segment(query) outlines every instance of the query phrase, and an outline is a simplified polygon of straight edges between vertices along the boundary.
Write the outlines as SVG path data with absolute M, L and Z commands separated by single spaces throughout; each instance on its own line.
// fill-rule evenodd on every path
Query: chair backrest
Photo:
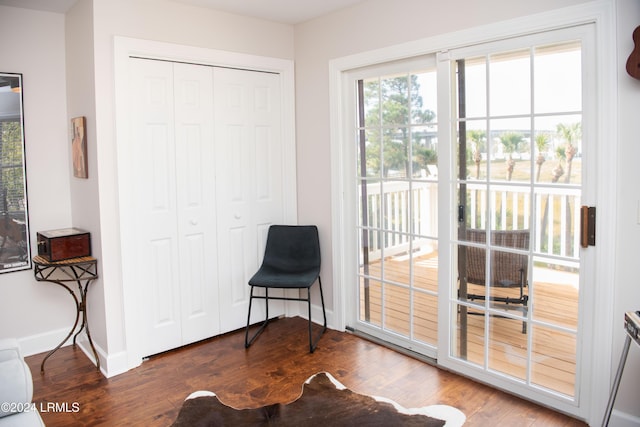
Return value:
M 314 269 L 320 269 L 320 250 L 318 232 L 317 227 L 312 225 L 308 226 L 290 225 L 273 225 L 269 228 L 263 264 L 282 271 L 291 272 L 297 272 L 306 271 Z
M 492 272 L 490 286 L 503 282 L 526 283 L 528 264 L 528 259 L 527 255 L 501 251 L 498 247 L 529 249 L 530 230 L 501 230 L 491 232 L 491 243 L 495 248 L 492 252 L 491 268 Z M 467 271 L 467 282 L 482 285 L 486 285 L 486 252 L 485 248 L 466 247 Z M 466 241 L 478 243 L 486 243 L 486 230 L 476 229 L 466 229 Z

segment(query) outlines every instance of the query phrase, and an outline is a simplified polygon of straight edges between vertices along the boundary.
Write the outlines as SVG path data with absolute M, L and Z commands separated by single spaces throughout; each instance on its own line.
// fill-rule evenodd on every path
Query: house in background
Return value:
M 640 249 L 640 194 L 636 185 L 640 180 L 637 107 L 640 96 L 640 82 L 627 76 L 624 63 L 634 46 L 631 35 L 640 22 L 640 5 L 635 0 L 514 2 L 502 0 L 472 1 L 368 0 L 324 16 L 293 25 L 208 9 L 168 0 L 79 0 L 65 14 L 0 6 L 1 71 L 23 73 L 26 155 L 31 241 L 37 231 L 74 226 L 91 230 L 94 256 L 99 259 L 100 277 L 89 290 L 89 320 L 104 374 L 112 377 L 141 363 L 131 338 L 132 315 L 144 301 L 128 300 L 127 269 L 121 219 L 121 182 L 119 109 L 119 49 L 164 49 L 191 52 L 213 51 L 253 58 L 269 58 L 283 65 L 281 69 L 295 84 L 295 91 L 285 96 L 295 122 L 287 122 L 284 131 L 295 144 L 295 172 L 293 217 L 300 223 L 317 223 L 321 234 L 325 294 L 331 327 L 344 328 L 343 285 L 337 205 L 336 176 L 342 173 L 336 160 L 336 94 L 342 65 L 358 63 L 362 56 L 385 62 L 393 55 L 414 55 L 418 43 L 454 48 L 454 43 L 468 43 L 468 34 L 477 34 L 480 41 L 514 35 L 518 32 L 498 34 L 510 22 L 528 22 L 530 32 L 542 31 L 572 15 L 593 17 L 598 23 L 597 46 L 611 48 L 601 53 L 599 69 L 606 78 L 597 80 L 598 98 L 608 102 L 602 122 L 611 127 L 598 134 L 608 137 L 598 143 L 600 157 L 593 180 L 616 186 L 599 188 L 598 196 L 588 203 L 609 202 L 598 206 L 598 236 L 594 304 L 584 307 L 582 315 L 592 319 L 589 352 L 580 356 L 590 367 L 590 388 L 580 396 L 583 416 L 593 425 L 600 421 L 623 342 L 622 313 L 640 308 L 640 293 L 635 266 Z M 32 270 L 0 275 L 0 337 L 17 337 L 28 355 L 53 348 L 66 334 L 75 319 L 70 299 L 58 288 L 34 281 Z M 629 379 L 640 376 L 640 355 L 632 347 L 614 413 L 616 425 L 640 425 L 637 382 Z M 88 179 L 74 179 L 71 164 L 69 118 L 87 117 Z

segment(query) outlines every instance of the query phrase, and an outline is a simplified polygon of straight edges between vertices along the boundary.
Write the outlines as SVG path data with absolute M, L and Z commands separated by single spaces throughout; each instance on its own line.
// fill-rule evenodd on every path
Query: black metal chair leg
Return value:
M 308 293 L 307 297 L 308 309 L 308 317 L 309 339 L 309 345 L 310 351 L 312 354 L 315 349 L 312 339 L 312 327 L 311 306 L 311 292 L 310 288 L 311 287 L 307 288 Z
M 265 288 L 265 297 L 266 313 L 266 317 L 264 321 L 259 328 L 257 332 L 253 335 L 251 339 L 248 338 L 249 334 L 250 319 L 251 313 L 251 308 L 252 304 L 254 287 L 252 285 L 251 289 L 249 307 L 248 314 L 247 325 L 245 333 L 245 348 L 248 348 L 257 338 L 263 331 L 269 322 L 269 312 L 268 303 L 269 299 L 268 294 L 268 290 L 269 289 Z
M 269 303 L 268 288 L 265 288 L 265 297 L 254 296 L 254 288 L 252 285 L 251 289 L 248 313 L 246 330 L 245 331 L 245 348 L 248 348 L 257 338 L 263 331 L 269 322 Z M 307 301 L 308 309 L 309 348 L 311 353 L 314 352 L 321 337 L 327 329 L 327 319 L 321 280 L 318 276 L 318 284 L 319 282 L 323 319 L 322 329 L 314 342 L 313 337 L 311 299 L 311 287 L 307 288 L 308 293 L 306 299 L 302 298 L 295 298 L 273 297 L 272 299 L 288 300 L 303 301 Z M 250 339 L 249 336 L 249 332 L 252 304 L 253 298 L 260 299 L 265 299 L 266 309 L 266 318 L 257 331 Z
M 323 327 L 320 333 L 313 344 L 312 337 L 312 332 L 311 309 L 311 291 L 308 287 L 308 297 L 309 319 L 309 339 L 310 351 L 312 354 L 315 350 L 320 339 L 326 330 L 327 328 L 327 321 L 322 288 L 320 276 L 318 280 L 320 291 L 321 301 L 323 316 Z
M 319 287 L 320 292 L 322 309 L 323 315 L 323 325 L 325 331 L 327 327 L 327 319 L 326 314 L 322 287 L 321 283 L 321 279 L 322 278 L 318 277 Z

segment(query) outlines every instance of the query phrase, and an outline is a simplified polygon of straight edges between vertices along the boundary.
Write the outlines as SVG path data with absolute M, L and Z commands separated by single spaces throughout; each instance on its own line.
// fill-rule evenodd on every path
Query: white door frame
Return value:
M 353 182 L 348 160 L 353 149 L 351 126 L 345 119 L 351 106 L 343 94 L 346 73 L 353 69 L 426 54 L 431 54 L 474 44 L 589 23 L 596 24 L 597 77 L 598 87 L 596 96 L 598 108 L 596 141 L 607 141 L 607 144 L 597 144 L 591 164 L 596 171 L 615 170 L 617 155 L 615 41 L 615 13 L 612 2 L 594 2 L 470 29 L 340 58 L 330 61 L 330 102 L 332 186 L 332 229 L 335 290 L 334 295 L 334 322 L 337 329 L 346 327 L 347 309 L 355 304 L 350 298 L 349 285 L 356 277 L 349 262 L 357 254 L 354 239 L 348 239 L 347 229 L 354 214 L 353 206 L 345 204 L 345 200 L 353 200 Z M 600 422 L 607 403 L 602 398 L 601 390 L 608 390 L 611 383 L 611 354 L 613 322 L 613 295 L 607 286 L 598 286 L 592 299 L 599 303 L 583 308 L 589 315 L 587 328 L 593 331 L 592 351 L 583 357 L 589 360 L 591 385 L 583 389 L 582 411 L 578 415 L 572 406 L 557 408 L 583 418 L 589 423 Z M 598 181 L 594 184 L 596 195 L 594 200 L 583 200 L 583 204 L 607 207 L 598 213 L 598 244 L 594 249 L 599 262 L 593 280 L 599 283 L 614 284 L 615 236 L 616 202 L 615 193 L 608 189 L 616 188 L 616 174 L 597 173 Z M 440 203 L 441 209 L 449 210 L 450 203 Z
M 115 36 L 114 41 L 114 62 L 116 133 L 119 192 L 120 233 L 123 307 L 127 360 L 127 369 L 140 365 L 144 356 L 141 345 L 141 332 L 138 308 L 145 300 L 133 278 L 134 268 L 146 268 L 136 263 L 132 229 L 135 223 L 130 212 L 125 207 L 131 206 L 132 190 L 128 183 L 131 179 L 132 164 L 134 160 L 127 149 L 131 126 L 129 121 L 130 107 L 128 100 L 130 82 L 129 57 L 136 57 L 243 69 L 276 73 L 280 75 L 282 94 L 282 127 L 283 149 L 282 159 L 283 171 L 283 202 L 284 222 L 293 224 L 297 222 L 295 124 L 294 62 L 290 60 L 195 47 L 162 42 Z

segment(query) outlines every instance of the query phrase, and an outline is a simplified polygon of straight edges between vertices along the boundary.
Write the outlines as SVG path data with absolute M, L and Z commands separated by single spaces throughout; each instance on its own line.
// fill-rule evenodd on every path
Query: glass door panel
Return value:
M 438 168 L 436 76 L 436 65 L 422 65 L 414 70 L 408 63 L 402 70 L 379 74 L 357 81 L 358 115 L 357 137 L 358 169 L 357 179 L 359 258 L 360 262 L 357 329 L 408 348 L 435 349 L 437 344 L 438 270 Z
M 579 228 L 582 164 L 582 87 L 581 43 L 570 41 L 521 49 L 489 52 L 485 55 L 458 59 L 452 63 L 457 75 L 456 89 L 458 94 L 457 117 L 456 197 L 458 222 L 451 248 L 457 260 L 456 284 L 451 287 L 451 299 L 455 320 L 451 328 L 451 355 L 483 370 L 575 399 L 577 395 L 576 387 L 580 271 Z

